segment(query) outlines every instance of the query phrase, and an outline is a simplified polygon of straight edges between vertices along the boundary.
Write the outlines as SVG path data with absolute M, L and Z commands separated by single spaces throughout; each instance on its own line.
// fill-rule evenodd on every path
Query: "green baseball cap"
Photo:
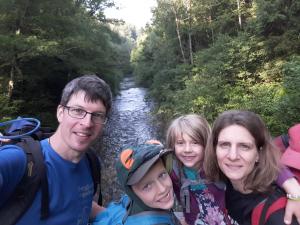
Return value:
M 164 148 L 162 144 L 140 144 L 142 145 L 128 147 L 121 151 L 118 158 L 116 165 L 117 174 L 120 184 L 124 187 L 138 183 L 145 175 L 152 166 L 161 158 L 173 150 L 168 150 Z

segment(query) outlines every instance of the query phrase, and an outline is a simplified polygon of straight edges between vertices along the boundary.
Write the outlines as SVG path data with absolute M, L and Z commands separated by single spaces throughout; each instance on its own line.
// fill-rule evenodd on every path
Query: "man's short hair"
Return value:
M 85 93 L 85 100 L 93 102 L 100 100 L 102 101 L 106 109 L 106 114 L 110 111 L 112 103 L 112 97 L 111 90 L 108 84 L 103 80 L 97 76 L 95 75 L 84 75 L 70 81 L 70 82 L 66 84 L 65 88 L 63 90 L 61 99 L 60 104 L 63 105 L 67 105 L 72 95 L 76 94 L 80 91 L 84 91 Z

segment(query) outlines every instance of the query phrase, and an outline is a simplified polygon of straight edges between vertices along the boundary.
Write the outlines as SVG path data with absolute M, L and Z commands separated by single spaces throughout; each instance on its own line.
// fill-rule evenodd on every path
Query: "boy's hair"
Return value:
M 184 133 L 191 137 L 194 141 L 198 142 L 204 147 L 206 146 L 211 130 L 210 126 L 206 119 L 199 115 L 195 114 L 188 114 L 179 117 L 173 120 L 170 125 L 167 131 L 166 138 L 166 148 L 174 150 L 175 146 L 176 139 L 179 135 L 181 137 Z
M 213 181 L 227 181 L 226 177 L 220 169 L 218 165 L 216 154 L 216 148 L 220 132 L 225 128 L 232 125 L 236 125 L 244 127 L 253 136 L 259 155 L 259 160 L 255 165 L 252 172 L 247 177 L 244 184 L 246 189 L 256 192 L 265 192 L 269 190 L 272 182 L 276 180 L 279 171 L 280 165 L 279 166 L 280 151 L 273 145 L 271 137 L 262 119 L 256 114 L 250 111 L 234 110 L 224 112 L 215 120 L 209 140 L 205 151 L 204 168 L 206 176 Z
M 72 80 L 68 83 L 66 85 L 64 89 L 63 90 L 61 99 L 60 104 L 61 105 L 66 106 L 69 101 L 72 95 L 73 95 L 79 92 L 79 91 L 83 91 L 85 94 L 85 100 L 88 101 L 95 102 L 99 100 L 101 100 L 103 103 L 106 109 L 106 114 L 110 111 L 112 103 L 112 96 L 111 91 L 109 86 L 106 82 L 95 75 L 85 75 L 80 77 L 79 77 Z

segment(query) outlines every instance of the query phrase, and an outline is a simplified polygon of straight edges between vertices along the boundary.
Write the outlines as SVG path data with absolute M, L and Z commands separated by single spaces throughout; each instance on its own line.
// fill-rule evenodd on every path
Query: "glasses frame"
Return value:
M 106 124 L 108 119 L 106 115 L 104 114 L 106 113 L 100 113 L 102 112 L 96 113 L 89 112 L 81 108 L 72 106 L 62 105 L 63 108 L 67 109 L 68 113 L 69 116 L 76 119 L 84 119 L 88 113 L 89 114 L 91 115 L 91 121 L 96 124 L 102 124 L 102 125 Z M 82 116 L 75 116 L 70 114 L 70 110 L 72 109 L 78 109 L 84 112 L 84 115 Z M 92 118 L 98 118 L 94 116 L 96 115 L 100 115 L 98 114 L 102 114 L 105 118 L 103 122 L 98 122 L 96 121 L 95 123 L 95 119 Z

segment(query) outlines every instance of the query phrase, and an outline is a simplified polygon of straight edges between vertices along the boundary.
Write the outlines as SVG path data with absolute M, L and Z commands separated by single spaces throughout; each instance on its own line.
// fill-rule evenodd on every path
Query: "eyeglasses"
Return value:
M 107 122 L 107 118 L 105 114 L 106 113 L 97 112 L 99 113 L 92 113 L 88 112 L 83 109 L 75 107 L 67 106 L 62 106 L 68 110 L 68 115 L 74 118 L 81 119 L 85 118 L 86 115 L 89 114 L 91 115 L 91 118 L 94 123 L 99 124 L 105 124 Z

